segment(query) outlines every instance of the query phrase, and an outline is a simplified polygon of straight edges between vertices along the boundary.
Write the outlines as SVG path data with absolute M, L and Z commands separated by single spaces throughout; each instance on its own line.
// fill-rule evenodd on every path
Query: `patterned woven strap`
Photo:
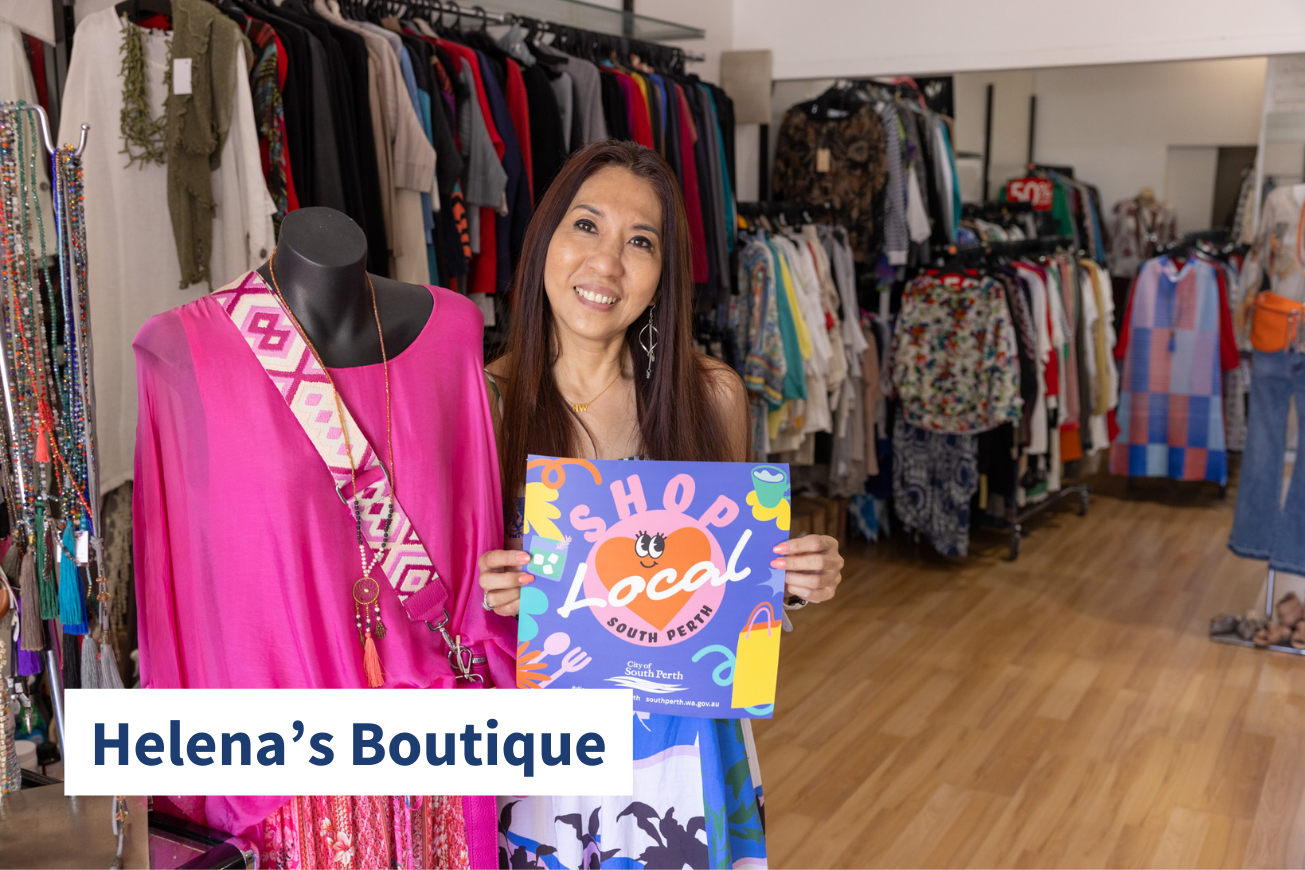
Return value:
M 229 316 L 329 470 L 346 514 L 352 514 L 353 479 L 356 474 L 364 540 L 375 551 L 385 540 L 385 518 L 393 489 L 378 457 L 341 399 L 342 419 L 334 399 L 331 381 L 274 293 L 266 285 L 256 271 L 211 294 Z M 379 565 L 410 620 L 442 621 L 449 595 L 402 505 L 395 498 L 390 547 Z M 352 453 L 353 474 L 344 435 L 347 426 Z

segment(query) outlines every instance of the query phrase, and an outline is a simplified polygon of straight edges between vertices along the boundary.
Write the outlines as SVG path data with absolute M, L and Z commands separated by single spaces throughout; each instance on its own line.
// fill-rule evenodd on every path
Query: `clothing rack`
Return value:
M 993 257 L 1015 258 L 1034 255 L 1041 256 L 1053 254 L 1059 250 L 1072 251 L 1073 237 L 1057 236 L 1002 242 L 983 242 L 976 244 L 947 246 L 930 264 L 917 267 L 916 274 L 932 269 L 943 267 L 959 258 L 962 265 L 972 264 Z M 1079 251 L 1077 256 L 1085 256 L 1085 252 Z
M 1009 533 L 1009 559 L 1014 562 L 1018 558 L 1021 538 L 1028 535 L 1028 530 L 1025 524 L 1031 519 L 1054 505 L 1071 496 L 1077 495 L 1079 500 L 1078 516 L 1086 516 L 1090 502 L 1090 496 L 1093 490 L 1090 484 L 1074 484 L 1063 487 L 1043 500 L 1026 505 L 1023 509 L 1009 508 L 1004 519 L 997 518 L 984 514 L 980 515 L 980 527 Z
M 1230 233 L 1228 229 L 1219 228 L 1203 231 L 1191 232 L 1172 242 L 1156 250 L 1155 256 L 1165 255 L 1182 250 L 1189 251 L 1200 243 L 1205 242 L 1217 247 L 1225 245 L 1229 242 Z
M 789 223 L 814 222 L 814 216 L 819 213 L 827 213 L 832 210 L 832 203 L 828 202 L 818 204 L 802 202 L 765 201 L 767 202 L 736 202 L 736 210 L 740 217 L 755 219 L 762 217 L 786 219 Z
M 962 207 L 962 217 L 986 219 L 1016 214 L 1033 213 L 1033 207 L 1032 203 L 1020 201 L 1004 201 L 1002 202 L 964 203 Z
M 1061 165 L 1053 165 L 1030 162 L 1027 166 L 1028 172 L 1054 172 L 1065 176 L 1072 179 L 1075 177 L 1075 171 L 1073 166 Z
M 575 47 L 576 42 L 595 43 L 621 56 L 640 55 L 647 57 L 668 52 L 683 61 L 692 62 L 703 62 L 706 58 L 704 54 L 685 51 L 677 46 L 669 46 L 591 31 L 506 12 L 491 12 L 478 5 L 463 7 L 453 0 L 407 0 L 407 2 L 394 4 L 382 3 L 387 6 L 418 8 L 423 10 L 438 12 L 442 21 L 445 12 L 454 15 L 454 21 L 461 17 L 479 19 L 484 26 L 491 23 L 504 25 L 519 24 L 535 32 L 554 33 L 560 41 L 559 46 Z
M 1018 557 L 1021 538 L 1028 534 L 1026 523 L 1034 517 L 1071 496 L 1077 496 L 1079 500 L 1079 516 L 1087 516 L 1092 488 L 1089 484 L 1074 484 L 1065 486 L 1040 501 L 1028 504 L 1022 509 L 1012 506 L 1008 507 L 1004 519 L 980 514 L 979 526 L 1009 533 L 1009 559 L 1014 562 Z M 976 245 L 952 246 L 948 249 L 949 257 L 944 258 L 944 262 L 955 256 L 960 256 L 963 260 L 1002 257 L 1016 258 L 1033 255 L 1046 255 L 1073 248 L 1073 237 L 1058 236 L 1005 242 L 980 243 Z M 1012 203 L 1004 205 L 1017 205 L 1032 209 L 1028 203 Z M 1017 464 L 1015 472 L 1017 487 L 1019 473 Z

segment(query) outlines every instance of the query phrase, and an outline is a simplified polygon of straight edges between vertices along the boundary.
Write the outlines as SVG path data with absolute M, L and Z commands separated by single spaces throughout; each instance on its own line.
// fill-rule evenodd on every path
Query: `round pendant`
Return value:
M 373 604 L 379 597 L 379 584 L 373 577 L 367 576 L 358 579 L 353 586 L 353 597 L 358 605 L 367 606 Z

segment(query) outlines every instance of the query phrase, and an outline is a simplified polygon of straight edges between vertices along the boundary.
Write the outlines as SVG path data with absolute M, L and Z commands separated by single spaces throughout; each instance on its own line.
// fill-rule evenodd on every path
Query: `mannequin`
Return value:
M 1143 187 L 1139 192 L 1137 199 L 1138 205 L 1144 209 L 1150 209 L 1155 203 L 1156 199 L 1155 194 L 1153 189 L 1149 187 Z
M 151 318 L 134 340 L 141 413 L 137 430 L 133 525 L 142 686 L 153 688 L 361 688 L 375 684 L 358 626 L 364 617 L 382 620 L 387 632 L 374 638 L 385 686 L 421 689 L 510 685 L 514 679 L 515 624 L 482 608 L 476 583 L 478 555 L 503 541 L 501 493 L 482 353 L 483 317 L 473 302 L 448 290 L 372 277 L 388 364 L 384 369 L 366 268 L 367 242 L 358 225 L 336 210 L 310 207 L 287 215 L 273 259 L 210 295 Z M 421 843 L 415 866 L 476 867 L 496 865 L 496 814 L 493 797 L 353 797 L 303 798 L 211 795 L 178 805 L 193 820 L 249 840 L 264 862 L 304 867 L 333 866 L 319 824 L 348 825 L 354 866 L 388 866 L 401 845 Z M 377 456 L 411 533 L 359 551 L 360 536 L 375 542 L 378 521 L 360 529 L 357 500 L 337 485 L 341 464 L 352 484 L 356 462 L 324 457 L 322 442 L 337 442 L 348 429 L 330 422 L 331 410 L 350 417 L 370 448 L 351 442 L 355 456 Z M 417 546 L 438 573 L 443 599 L 396 582 L 397 569 L 367 563 L 383 549 Z M 271 292 L 273 264 L 280 291 L 330 373 L 324 377 Z M 431 621 L 440 619 L 465 653 L 455 673 L 450 644 Z M 365 571 L 376 581 L 374 599 L 362 603 L 355 592 Z
M 276 279 L 283 297 L 328 368 L 348 368 L 382 363 L 382 357 L 367 282 L 367 239 L 361 228 L 348 216 L 331 208 L 315 207 L 291 211 L 283 221 L 275 255 Z M 426 288 L 371 275 L 385 342 L 385 354 L 391 359 L 406 350 L 423 331 L 433 311 L 434 298 Z M 272 287 L 271 259 L 257 269 L 268 287 Z

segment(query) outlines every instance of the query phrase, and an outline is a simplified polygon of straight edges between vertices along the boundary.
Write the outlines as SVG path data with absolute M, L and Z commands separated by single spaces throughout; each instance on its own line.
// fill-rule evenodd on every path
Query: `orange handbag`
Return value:
M 1287 299 L 1271 292 L 1266 291 L 1259 294 L 1254 298 L 1251 331 L 1251 343 L 1256 350 L 1269 353 L 1279 352 L 1289 347 L 1296 340 L 1301 322 L 1305 315 L 1305 305 Z

